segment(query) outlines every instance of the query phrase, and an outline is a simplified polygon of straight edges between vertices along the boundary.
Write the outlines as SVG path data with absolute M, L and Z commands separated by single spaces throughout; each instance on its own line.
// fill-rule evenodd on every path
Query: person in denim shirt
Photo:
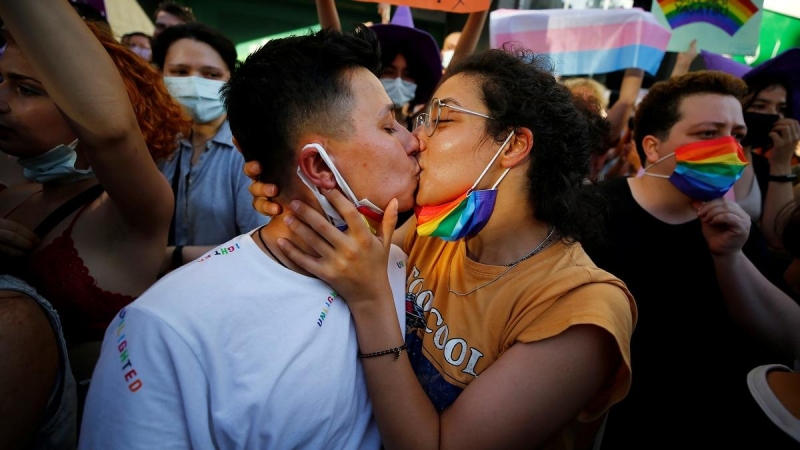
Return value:
M 235 45 L 223 34 L 205 24 L 191 23 L 168 28 L 153 42 L 153 62 L 161 69 L 170 92 L 193 120 L 191 135 L 182 137 L 174 154 L 159 163 L 159 168 L 172 185 L 175 198 L 175 212 L 165 255 L 165 268 L 174 268 L 199 257 L 213 247 L 241 234 L 265 224 L 268 220 L 253 210 L 248 190 L 249 180 L 242 172 L 244 160 L 235 147 L 224 107 L 219 96 L 219 90 L 230 77 L 237 65 Z

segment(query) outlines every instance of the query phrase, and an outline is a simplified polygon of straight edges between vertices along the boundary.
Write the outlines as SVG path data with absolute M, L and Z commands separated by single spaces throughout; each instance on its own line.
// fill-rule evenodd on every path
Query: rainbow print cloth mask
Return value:
M 702 141 L 684 145 L 676 149 L 674 153 L 662 157 L 647 169 L 674 155 L 676 159 L 676 167 L 671 176 L 650 173 L 645 170 L 645 175 L 668 179 L 679 190 L 690 198 L 701 201 L 709 201 L 724 196 L 741 176 L 744 169 L 748 163 L 739 142 L 733 136 L 726 136 L 717 139 Z
M 456 241 L 465 237 L 477 234 L 487 223 L 493 211 L 497 195 L 497 187 L 510 170 L 506 169 L 490 189 L 479 190 L 475 189 L 515 133 L 512 131 L 480 175 L 475 183 L 466 192 L 456 199 L 441 205 L 433 206 L 419 206 L 415 208 L 417 223 L 416 229 L 419 236 L 429 236 L 438 237 L 446 241 Z
M 336 167 L 324 148 L 320 144 L 314 143 L 304 145 L 303 150 L 310 147 L 315 148 L 318 152 L 320 156 L 333 173 L 338 185 L 344 194 L 356 207 L 359 212 L 365 217 L 377 223 L 381 222 L 385 212 L 367 199 L 358 200 L 353 192 Z M 343 231 L 347 229 L 347 225 L 345 221 L 314 184 L 309 181 L 298 165 L 297 174 L 302 181 L 312 192 L 324 210 L 329 220 L 334 226 Z M 367 221 L 365 221 L 374 235 L 376 232 L 375 227 Z

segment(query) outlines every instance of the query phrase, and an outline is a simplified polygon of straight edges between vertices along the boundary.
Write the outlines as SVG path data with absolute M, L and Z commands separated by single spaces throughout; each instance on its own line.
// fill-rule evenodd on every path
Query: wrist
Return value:
M 768 180 L 771 182 L 776 182 L 780 183 L 784 182 L 793 183 L 797 181 L 797 174 L 791 173 L 786 174 L 776 174 L 770 173 Z

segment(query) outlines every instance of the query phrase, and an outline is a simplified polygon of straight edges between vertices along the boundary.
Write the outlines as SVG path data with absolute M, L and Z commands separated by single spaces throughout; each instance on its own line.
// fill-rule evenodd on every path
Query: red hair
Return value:
M 86 23 L 112 58 L 123 79 L 141 131 L 150 153 L 154 160 L 162 159 L 172 154 L 177 147 L 179 138 L 190 134 L 191 122 L 184 114 L 181 107 L 173 98 L 168 91 L 159 72 L 140 57 L 118 42 L 109 29 L 87 21 Z

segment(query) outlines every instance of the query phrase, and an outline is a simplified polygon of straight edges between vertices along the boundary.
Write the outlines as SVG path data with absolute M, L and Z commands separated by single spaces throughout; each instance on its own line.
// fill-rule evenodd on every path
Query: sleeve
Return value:
M 214 448 L 209 417 L 209 390 L 204 371 L 195 355 L 181 337 L 162 320 L 144 311 L 129 306 L 121 311 L 110 324 L 105 335 L 99 359 L 94 371 L 86 401 L 80 436 L 79 448 L 83 450 L 94 449 L 210 449 Z
M 249 191 L 249 187 L 252 181 L 243 173 L 244 159 L 238 151 L 235 152 L 238 158 L 238 164 L 232 164 L 234 174 L 231 174 L 235 198 L 234 208 L 238 233 L 241 234 L 249 232 L 261 226 L 266 224 L 270 221 L 270 217 L 264 215 L 255 210 L 253 206 L 253 197 Z
M 620 365 L 605 387 L 589 405 L 578 415 L 578 420 L 588 422 L 599 417 L 614 404 L 622 400 L 628 393 L 631 381 L 631 363 L 630 344 L 637 317 L 637 309 L 634 301 L 628 290 L 619 284 L 607 282 L 593 282 L 571 290 L 562 296 L 518 336 L 518 342 L 532 342 L 545 339 L 559 334 L 574 325 L 595 325 L 607 331 L 616 341 L 620 355 Z

